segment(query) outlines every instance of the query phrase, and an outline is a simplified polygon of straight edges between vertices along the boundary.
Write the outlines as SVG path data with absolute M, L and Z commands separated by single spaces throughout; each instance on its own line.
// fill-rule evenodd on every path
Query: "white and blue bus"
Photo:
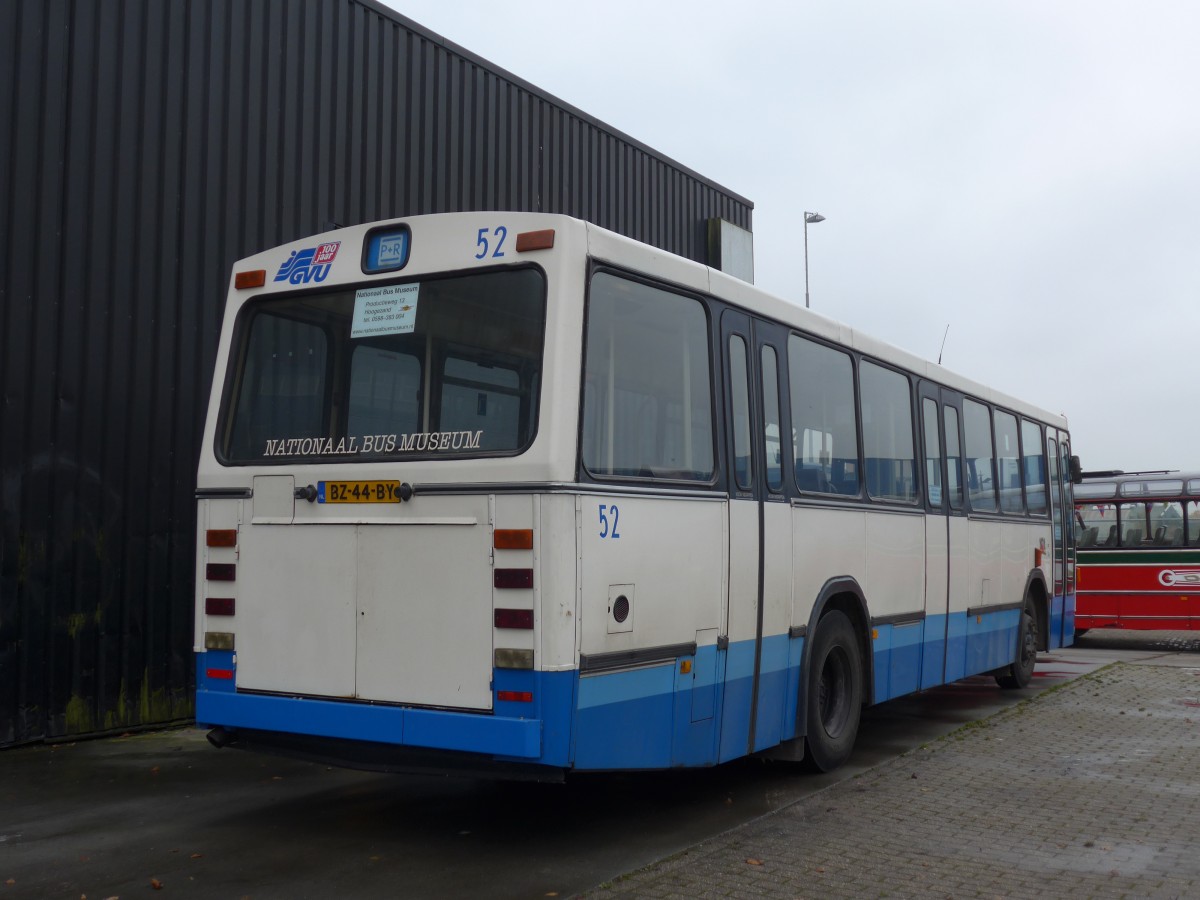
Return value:
M 853 747 L 862 707 L 983 672 L 1016 689 L 1030 683 L 1037 651 L 1072 643 L 1074 606 L 1070 452 L 1065 419 L 970 381 L 714 270 L 577 220 L 554 215 L 491 212 L 431 215 L 341 229 L 252 256 L 235 266 L 198 470 L 197 717 L 213 742 L 387 771 L 434 770 L 554 778 L 572 771 L 708 766 L 756 753 L 805 759 L 820 771 L 843 764 Z

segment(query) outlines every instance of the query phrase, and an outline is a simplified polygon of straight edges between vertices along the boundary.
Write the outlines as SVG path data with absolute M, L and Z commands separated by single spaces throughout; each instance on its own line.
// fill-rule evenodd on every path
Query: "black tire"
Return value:
M 1037 618 L 1031 604 L 1027 601 L 1022 611 L 1017 640 L 1017 659 L 1006 669 L 1004 674 L 995 676 L 998 683 L 1003 689 L 1019 689 L 1028 686 L 1031 681 L 1036 663 L 1038 640 L 1038 629 Z
M 811 647 L 811 663 L 808 669 L 806 715 L 806 765 L 820 772 L 829 772 L 841 766 L 851 756 L 859 725 L 863 693 L 861 649 L 850 621 L 844 613 L 834 610 L 821 617 Z

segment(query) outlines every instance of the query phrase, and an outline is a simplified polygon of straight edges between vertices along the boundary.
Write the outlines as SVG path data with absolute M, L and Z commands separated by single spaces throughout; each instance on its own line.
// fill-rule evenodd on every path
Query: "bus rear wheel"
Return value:
M 863 687 L 860 646 L 850 621 L 843 612 L 835 610 L 823 616 L 818 624 L 812 646 L 812 660 L 808 670 L 806 716 L 806 762 L 809 768 L 824 772 L 832 771 L 846 762 L 852 752 L 860 720 Z
M 1031 682 L 1035 666 L 1038 643 L 1038 628 L 1036 615 L 1028 599 L 1022 610 L 1018 633 L 1017 659 L 1005 670 L 1004 674 L 995 676 L 998 683 L 1003 689 L 1017 689 L 1026 687 Z

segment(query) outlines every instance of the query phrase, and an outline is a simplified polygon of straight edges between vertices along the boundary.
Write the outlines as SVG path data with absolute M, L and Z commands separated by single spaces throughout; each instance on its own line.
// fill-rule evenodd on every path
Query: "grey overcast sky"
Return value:
M 804 305 L 802 212 L 818 211 L 828 219 L 808 228 L 813 309 L 934 361 L 948 324 L 944 366 L 1068 417 L 1085 469 L 1200 469 L 1200 416 L 1192 405 L 1200 389 L 1200 312 L 1200 4 L 1186 0 L 870 0 L 863 2 L 670 2 L 611 0 L 599 6 L 539 0 L 510 4 L 464 0 L 387 0 L 389 5 L 426 27 L 753 201 L 756 284 L 770 292 Z

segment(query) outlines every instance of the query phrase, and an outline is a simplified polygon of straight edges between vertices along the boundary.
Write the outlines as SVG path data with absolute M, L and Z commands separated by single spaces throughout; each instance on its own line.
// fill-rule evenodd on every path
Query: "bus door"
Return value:
M 1075 547 L 1073 505 L 1071 483 L 1070 447 L 1066 433 L 1047 428 L 1047 444 L 1054 547 L 1053 568 L 1054 585 L 1047 648 L 1069 646 L 1074 640 L 1075 588 Z
M 785 703 L 789 657 L 787 618 L 790 614 L 790 507 L 784 494 L 784 474 L 791 463 L 791 440 L 782 440 L 781 349 L 786 335 L 737 311 L 726 311 L 722 317 L 721 337 L 725 379 L 726 477 L 729 499 L 728 655 L 726 667 L 720 755 L 722 761 L 777 744 L 782 739 L 784 710 L 795 705 Z
M 943 606 L 940 594 L 931 600 L 941 608 L 936 614 L 930 604 L 931 599 L 927 594 L 927 615 L 943 617 L 943 636 L 944 659 L 941 683 L 950 683 L 966 675 L 966 610 L 970 606 L 969 577 L 970 544 L 966 494 L 967 476 L 964 454 L 965 442 L 963 428 L 962 396 L 956 392 L 939 389 L 940 419 L 945 480 L 942 487 L 945 529 L 944 560 L 937 560 L 937 565 L 945 567 L 946 598 Z M 922 687 L 926 678 L 934 679 L 937 673 L 927 669 L 923 674 Z M 934 581 L 933 563 L 927 560 L 930 583 Z M 927 634 L 939 630 L 927 622 Z
M 948 681 L 948 649 L 952 640 L 951 613 L 952 577 L 965 578 L 964 557 L 968 545 L 962 483 L 960 419 L 957 395 L 928 382 L 921 382 L 919 386 L 921 441 L 924 463 L 925 502 L 926 506 L 925 616 L 920 686 L 923 690 Z

